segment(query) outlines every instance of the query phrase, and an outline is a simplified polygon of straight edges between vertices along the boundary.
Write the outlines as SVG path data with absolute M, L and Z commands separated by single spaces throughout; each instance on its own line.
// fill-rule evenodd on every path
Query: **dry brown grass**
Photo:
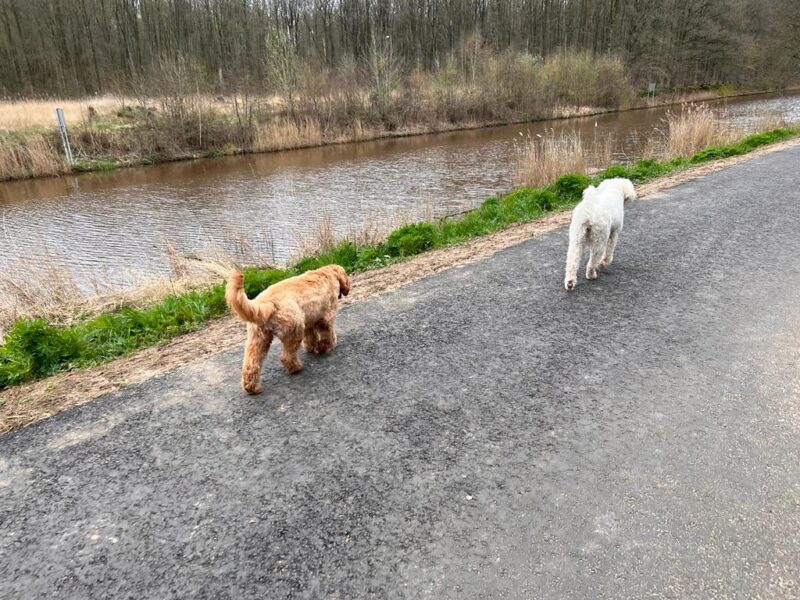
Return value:
M 290 118 L 285 98 L 267 94 L 219 97 L 201 93 L 186 93 L 186 86 L 166 85 L 160 98 L 91 97 L 78 100 L 40 100 L 0 101 L 0 137 L 7 139 L 0 148 L 0 180 L 55 175 L 67 172 L 55 126 L 54 110 L 57 105 L 65 109 L 75 156 L 83 159 L 82 169 L 113 161 L 120 165 L 234 153 L 276 151 L 334 143 L 437 132 L 553 117 L 562 118 L 599 114 L 627 106 L 661 105 L 690 97 L 711 98 L 720 95 L 715 90 L 692 95 L 674 94 L 633 101 L 625 74 L 616 60 L 598 59 L 610 78 L 597 76 L 591 57 L 559 55 L 543 65 L 526 54 L 515 59 L 487 55 L 475 73 L 481 76 L 465 81 L 448 66 L 431 73 L 411 72 L 401 85 L 387 93 L 385 110 L 376 111 L 367 85 L 353 72 L 345 77 L 335 72 L 319 73 L 300 83 Z M 2 134 L 6 130 L 15 130 L 14 135 Z
M 735 96 L 738 94 L 716 90 L 697 90 L 699 91 L 680 92 L 682 91 L 660 94 L 654 97 L 646 97 L 637 99 L 636 106 L 643 108 L 645 107 L 650 108 L 672 104 L 676 104 L 699 103 L 717 99 L 731 95 Z
M 737 134 L 732 136 L 737 139 L 750 134 L 772 130 L 780 128 L 788 128 L 797 124 L 786 120 L 785 118 L 773 115 L 769 115 L 757 119 L 738 128 L 730 129 Z
M 30 178 L 28 177 L 60 175 L 69 172 L 69 167 L 61 149 L 43 135 L 36 134 L 27 137 L 22 140 L 10 139 L 0 139 L 0 180 Z
M 335 233 L 331 216 L 326 214 L 321 218 L 310 232 L 306 234 L 299 234 L 295 236 L 297 251 L 297 257 L 309 256 L 327 251 L 334 247 L 338 240 Z
M 159 107 L 164 99 L 148 98 L 143 99 L 112 95 L 105 95 L 75 99 L 38 99 L 0 100 L 0 131 L 9 131 L 36 128 L 56 128 L 55 108 L 63 108 L 68 125 L 76 125 L 90 120 L 90 106 L 100 118 L 114 115 L 124 106 L 136 106 Z M 235 97 L 224 98 L 201 94 L 187 97 L 182 100 L 189 105 L 196 105 L 226 113 L 231 113 Z M 282 100 L 275 95 L 265 95 L 254 99 L 250 97 L 249 102 L 270 109 L 280 109 Z M 236 99 L 241 103 L 243 99 L 237 95 Z
M 104 282 L 99 278 L 92 280 L 90 290 L 80 286 L 69 271 L 48 257 L 31 260 L 19 260 L 5 268 L 0 275 L 0 343 L 7 329 L 20 317 L 43 318 L 57 325 L 69 325 L 124 306 L 141 307 L 158 302 L 168 296 L 206 287 L 224 280 L 234 268 L 233 261 L 214 258 L 178 255 L 173 249 L 167 251 L 176 253 L 170 259 L 172 274 L 132 278 L 130 287 L 121 289 Z
M 728 130 L 722 129 L 719 125 L 712 110 L 707 105 L 688 105 L 682 109 L 679 114 L 669 114 L 667 118 L 667 137 L 663 152 L 663 156 L 686 158 L 715 143 L 725 143 L 733 141 L 734 134 Z
M 601 114 L 609 111 L 608 110 L 595 107 L 585 106 L 567 106 L 556 106 L 552 111 L 552 118 L 562 119 L 571 118 L 590 116 Z
M 141 307 L 155 303 L 168 296 L 206 287 L 227 279 L 233 270 L 249 266 L 268 267 L 275 264 L 273 240 L 268 234 L 256 240 L 248 239 L 236 225 L 221 222 L 222 242 L 205 248 L 202 254 L 182 252 L 167 239 L 163 240 L 169 274 L 144 275 L 131 273 L 123 284 L 110 284 L 102 273 L 95 274 L 90 282 L 79 283 L 68 268 L 62 266 L 43 250 L 36 258 L 16 260 L 6 265 L 0 275 L 0 340 L 14 321 L 22 317 L 46 319 L 54 324 L 67 325 L 125 306 Z M 345 238 L 358 245 L 373 245 L 384 241 L 392 230 L 419 217 L 419 210 L 412 214 L 399 212 L 388 215 L 367 217 L 360 226 L 351 227 L 344 235 L 337 235 L 329 215 L 322 218 L 308 234 L 297 238 L 299 257 L 327 251 Z
M 258 126 L 253 142 L 252 150 L 258 152 L 292 149 L 323 144 L 324 139 L 321 125 L 316 119 L 304 118 L 298 121 L 287 119 L 282 119 Z
M 56 126 L 55 108 L 60 107 L 64 110 L 68 123 L 80 120 L 87 120 L 89 115 L 88 110 L 91 105 L 99 114 L 106 114 L 114 112 L 122 105 L 122 98 L 110 96 L 90 97 L 75 100 L 53 99 L 39 99 L 0 101 L 0 130 L 13 130 Z
M 169 296 L 204 288 L 227 279 L 232 271 L 247 266 L 267 267 L 276 264 L 270 236 L 256 242 L 248 239 L 236 226 L 222 223 L 220 227 L 223 234 L 221 245 L 207 247 L 202 254 L 181 252 L 168 240 L 163 240 L 169 273 L 144 276 L 132 273 L 124 284 L 113 285 L 101 274 L 96 274 L 88 284 L 79 284 L 69 269 L 62 266 L 44 251 L 36 259 L 18 259 L 5 266 L 0 276 L 0 344 L 5 332 L 19 317 L 43 318 L 57 325 L 69 325 L 124 306 L 137 308 L 153 304 Z M 419 213 L 407 214 L 399 213 L 365 218 L 361 226 L 351 227 L 343 236 L 337 235 L 329 215 L 322 218 L 308 235 L 297 237 L 299 257 L 327 251 L 345 238 L 358 245 L 374 245 L 384 241 L 392 230 L 419 217 Z
M 644 151 L 644 156 L 660 158 L 689 157 L 709 146 L 730 144 L 749 134 L 787 126 L 786 120 L 773 116 L 769 116 L 738 126 L 732 126 L 724 115 L 715 115 L 714 111 L 706 105 L 697 105 L 691 104 L 682 108 L 681 113 L 669 113 L 662 128 L 657 128 L 649 138 Z
M 573 131 L 564 131 L 559 134 L 551 131 L 544 136 L 537 136 L 529 138 L 519 158 L 514 180 L 515 186 L 537 187 L 549 184 L 565 173 L 588 173 L 593 167 L 606 166 L 612 161 L 613 138 L 607 135 L 587 146 L 581 139 L 580 135 Z
M 5 329 L 18 318 L 24 316 L 49 316 L 68 312 L 79 304 L 84 295 L 69 271 L 59 266 L 49 255 L 33 259 L 19 259 L 5 267 L 0 276 L 0 295 L 2 299 L 0 306 L 0 338 Z
M 382 218 L 366 217 L 360 226 L 351 227 L 345 235 L 345 239 L 349 240 L 357 246 L 375 246 L 385 241 L 392 231 L 412 221 L 413 217 L 410 215 L 403 215 L 398 213 L 389 218 Z
M 264 266 L 271 264 L 266 257 L 253 251 L 249 244 L 242 242 L 242 247 L 235 249 L 236 258 L 220 248 L 211 248 L 204 256 L 180 253 L 170 242 L 165 240 L 165 252 L 171 273 L 144 276 L 132 273 L 124 285 L 112 285 L 99 273 L 87 284 L 80 285 L 68 268 L 63 267 L 47 254 L 35 259 L 19 259 L 5 266 L 0 276 L 0 344 L 6 331 L 19 317 L 43 318 L 57 325 L 68 325 L 126 306 L 137 308 L 153 304 L 169 296 L 207 287 L 225 280 L 235 268 L 241 268 L 242 264 Z
M 232 271 L 247 266 L 267 267 L 275 264 L 271 238 L 267 237 L 255 243 L 234 226 L 222 224 L 223 240 L 222 245 L 208 247 L 203 254 L 181 252 L 168 240 L 163 240 L 169 273 L 144 276 L 132 273 L 124 284 L 113 285 L 101 274 L 96 274 L 88 284 L 80 285 L 69 269 L 62 266 L 44 251 L 34 259 L 18 259 L 6 265 L 0 275 L 0 343 L 5 332 L 19 317 L 43 318 L 57 325 L 69 325 L 124 306 L 141 307 L 156 303 L 168 296 L 206 287 L 227 279 Z M 391 231 L 419 217 L 419 213 L 397 213 L 389 215 L 367 217 L 360 226 L 351 227 L 344 235 L 337 235 L 329 215 L 324 216 L 308 234 L 297 238 L 298 256 L 308 256 L 329 250 L 344 238 L 360 246 L 377 244 L 385 240 Z
M 306 256 L 311 256 L 329 251 L 342 241 L 347 240 L 358 246 L 374 246 L 384 242 L 392 231 L 406 224 L 421 219 L 418 211 L 413 212 L 396 211 L 391 214 L 377 215 L 369 215 L 365 217 L 360 225 L 351 226 L 344 234 L 337 234 L 330 215 L 324 215 L 308 233 L 296 235 L 295 240 L 297 251 L 290 261 Z M 425 211 L 427 220 L 433 219 L 432 208 L 428 206 Z

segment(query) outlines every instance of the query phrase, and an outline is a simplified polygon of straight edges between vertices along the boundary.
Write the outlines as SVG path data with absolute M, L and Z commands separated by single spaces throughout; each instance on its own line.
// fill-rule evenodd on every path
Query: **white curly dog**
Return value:
M 586 278 L 590 280 L 597 279 L 598 269 L 611 264 L 618 237 L 623 227 L 625 202 L 636 199 L 636 193 L 632 181 L 622 178 L 613 178 L 602 181 L 597 187 L 590 186 L 584 190 L 581 202 L 574 208 L 569 233 L 569 246 L 567 255 L 564 285 L 567 290 L 572 291 L 577 283 L 577 273 L 585 242 L 589 245 L 590 253 L 586 271 Z

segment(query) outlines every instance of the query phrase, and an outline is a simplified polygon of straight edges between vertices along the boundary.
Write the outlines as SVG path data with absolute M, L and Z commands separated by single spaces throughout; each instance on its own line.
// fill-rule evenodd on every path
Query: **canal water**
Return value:
M 550 132 L 577 131 L 586 143 L 612 134 L 616 160 L 638 159 L 648 138 L 663 125 L 667 111 L 681 111 L 678 106 L 594 116 L 272 153 L 174 163 L 101 173 L 0 184 L 0 269 L 9 268 L 21 258 L 30 262 L 51 261 L 80 282 L 99 280 L 123 287 L 169 269 L 165 249 L 168 243 L 182 253 L 212 254 L 218 250 L 235 256 L 256 253 L 279 263 L 297 252 L 298 243 L 326 217 L 340 235 L 369 221 L 373 223 L 451 214 L 477 205 L 488 196 L 511 188 L 518 157 L 528 138 Z M 737 128 L 767 116 L 800 122 L 800 94 L 771 94 L 710 102 L 719 119 Z

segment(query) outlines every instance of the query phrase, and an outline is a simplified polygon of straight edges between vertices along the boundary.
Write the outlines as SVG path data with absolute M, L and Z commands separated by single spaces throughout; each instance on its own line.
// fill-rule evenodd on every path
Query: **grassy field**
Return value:
M 800 128 L 784 127 L 750 135 L 734 143 L 708 146 L 687 156 L 642 160 L 630 165 L 614 165 L 591 177 L 584 174 L 564 174 L 547 185 L 520 188 L 505 196 L 489 198 L 479 207 L 456 218 L 409 224 L 392 231 L 384 242 L 360 243 L 350 240 L 329 243 L 316 254 L 302 258 L 287 268 L 262 270 L 250 269 L 245 271 L 245 290 L 252 297 L 275 282 L 330 263 L 340 264 L 351 273 L 383 266 L 432 249 L 448 246 L 502 229 L 512 224 L 539 218 L 549 213 L 570 208 L 580 200 L 582 191 L 587 185 L 612 177 L 627 177 L 637 183 L 643 183 L 697 164 L 744 154 L 763 146 L 799 135 Z M 199 328 L 205 323 L 228 312 L 224 299 L 224 282 L 206 288 L 170 296 L 155 304 L 140 308 L 124 307 L 66 327 L 56 326 L 43 319 L 19 319 L 10 329 L 0 350 L 0 389 L 63 371 L 95 365 Z

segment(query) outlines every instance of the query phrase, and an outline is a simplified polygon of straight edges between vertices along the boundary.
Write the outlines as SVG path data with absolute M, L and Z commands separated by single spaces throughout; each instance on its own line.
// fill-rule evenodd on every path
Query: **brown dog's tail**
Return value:
M 275 309 L 274 303 L 268 302 L 262 304 L 249 300 L 244 292 L 243 285 L 244 278 L 243 273 L 236 271 L 231 276 L 226 289 L 226 301 L 231 310 L 239 316 L 244 321 L 261 325 L 265 325 L 272 315 Z

